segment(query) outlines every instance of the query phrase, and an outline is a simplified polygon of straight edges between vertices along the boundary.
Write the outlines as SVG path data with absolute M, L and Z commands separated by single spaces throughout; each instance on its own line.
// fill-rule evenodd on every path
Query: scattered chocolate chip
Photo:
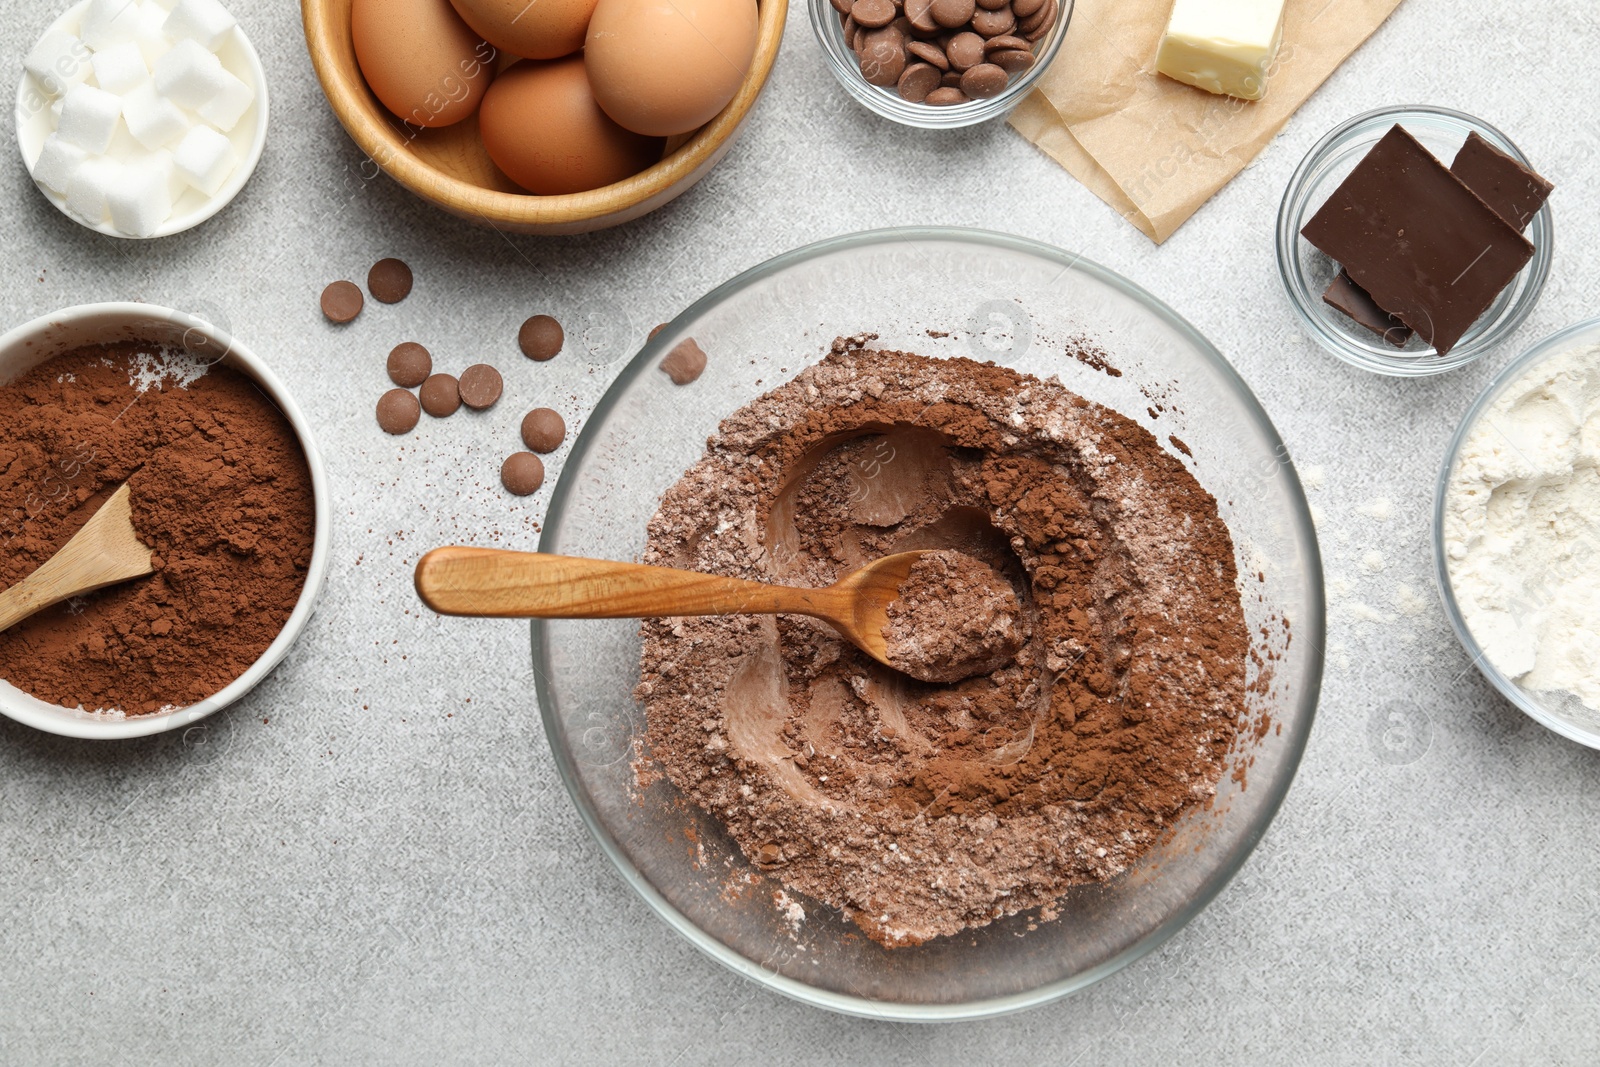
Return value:
M 532 317 L 525 321 L 519 331 L 518 339 L 519 345 L 526 356 L 537 361 L 547 361 L 559 353 L 564 343 L 564 332 L 558 321 L 550 316 L 541 314 Z
M 369 271 L 367 282 L 371 295 L 379 301 L 388 304 L 398 303 L 410 294 L 413 286 L 413 275 L 408 265 L 397 258 L 386 258 L 376 262 Z
M 458 384 L 458 391 L 462 403 L 474 410 L 484 410 L 494 405 L 502 395 L 503 381 L 501 374 L 492 366 L 485 364 L 476 364 L 465 369 L 460 376 Z
M 903 72 L 897 86 L 900 97 L 914 103 L 923 101 L 929 93 L 941 85 L 941 73 L 938 68 L 928 63 L 919 62 L 907 66 Z
M 423 345 L 413 342 L 404 342 L 392 349 L 388 357 L 387 366 L 387 374 L 396 385 L 409 388 L 414 388 L 424 383 L 431 372 L 432 364 L 430 352 Z
M 549 408 L 538 408 L 529 412 L 524 418 L 521 425 L 521 437 L 527 447 L 535 453 L 550 453 L 559 448 L 565 437 L 566 429 L 564 421 L 559 413 Z
M 1000 94 L 1006 87 L 1009 77 L 1005 70 L 997 65 L 989 63 L 982 63 L 968 69 L 962 76 L 959 89 L 973 99 L 987 99 Z
M 502 465 L 501 475 L 502 483 L 507 490 L 517 496 L 527 496 L 537 491 L 544 481 L 544 466 L 539 457 L 530 452 L 518 452 L 507 458 Z
M 393 435 L 404 435 L 414 429 L 420 418 L 420 407 L 417 398 L 408 389 L 396 388 L 384 393 L 378 402 L 376 410 L 378 424 L 384 432 Z
M 455 377 L 440 372 L 427 378 L 420 389 L 420 401 L 422 409 L 435 418 L 445 418 L 456 412 L 460 405 L 459 385 Z
M 701 376 L 706 366 L 707 358 L 704 352 L 693 338 L 687 338 L 674 347 L 662 360 L 659 366 L 661 370 L 667 373 L 674 383 L 681 386 L 691 383 Z
M 364 303 L 364 298 L 360 289 L 353 283 L 346 280 L 341 280 L 329 284 L 324 290 L 321 297 L 321 309 L 326 318 L 333 323 L 342 324 L 352 321 L 361 311 Z

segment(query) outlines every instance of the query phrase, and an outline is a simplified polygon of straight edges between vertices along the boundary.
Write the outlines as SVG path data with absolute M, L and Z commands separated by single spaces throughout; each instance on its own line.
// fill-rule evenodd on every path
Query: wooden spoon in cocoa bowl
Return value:
M 890 624 L 890 605 L 898 600 L 915 563 L 931 552 L 913 551 L 882 556 L 824 588 L 788 587 L 672 568 L 535 553 L 467 547 L 445 547 L 429 551 L 417 564 L 414 583 L 421 600 L 439 614 L 476 617 L 603 618 L 657 618 L 734 614 L 798 614 L 820 619 L 879 663 L 929 682 L 948 682 L 996 668 L 993 651 L 930 671 L 892 646 L 885 632 Z M 1003 659 L 1014 657 L 1017 647 L 1010 647 Z
M 0 593 L 0 632 L 46 608 L 79 595 L 153 573 L 152 550 L 139 540 L 131 521 L 130 487 L 124 482 L 66 544 L 28 576 Z

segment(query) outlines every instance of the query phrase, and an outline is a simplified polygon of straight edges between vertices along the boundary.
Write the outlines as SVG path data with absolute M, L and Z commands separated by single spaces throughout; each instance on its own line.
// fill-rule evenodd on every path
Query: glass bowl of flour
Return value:
M 1568 327 L 1537 344 L 1498 375 L 1473 405 L 1450 443 L 1437 486 L 1434 519 L 1435 567 L 1447 616 L 1475 665 L 1506 697 L 1543 726 L 1589 747 L 1600 748 L 1600 317 Z

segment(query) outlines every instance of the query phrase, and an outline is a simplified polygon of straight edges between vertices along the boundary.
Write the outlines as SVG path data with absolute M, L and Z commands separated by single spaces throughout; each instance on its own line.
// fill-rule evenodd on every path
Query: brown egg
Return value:
M 625 128 L 656 137 L 687 133 L 705 124 L 727 105 L 748 73 L 757 42 L 758 18 L 756 0 L 599 0 L 589 24 L 585 45 L 586 62 L 595 97 L 607 114 Z
M 451 0 L 461 17 L 490 43 L 515 56 L 534 59 L 550 59 L 567 55 L 582 49 L 586 27 L 595 6 L 595 0 Z
M 353 0 L 351 11 L 353 48 L 366 82 L 382 104 L 397 117 L 415 126 L 434 127 L 452 125 L 476 112 L 493 77 L 495 50 L 461 20 L 448 0 Z
M 627 131 L 610 120 L 594 101 L 581 55 L 545 62 L 523 61 L 502 72 L 486 94 L 480 110 L 480 134 L 490 156 L 506 175 L 533 194 L 553 195 L 590 190 L 619 181 L 650 166 L 660 158 L 663 141 Z

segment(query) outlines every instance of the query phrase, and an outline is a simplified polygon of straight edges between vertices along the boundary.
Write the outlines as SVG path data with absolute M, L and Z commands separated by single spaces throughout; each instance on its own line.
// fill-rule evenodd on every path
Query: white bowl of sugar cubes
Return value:
M 22 159 L 41 191 L 66 215 L 97 232 L 124 238 L 162 237 L 186 230 L 215 215 L 234 198 L 253 172 L 265 143 L 269 101 L 260 57 L 220 0 L 80 0 L 52 24 L 26 57 L 16 105 L 16 128 Z

